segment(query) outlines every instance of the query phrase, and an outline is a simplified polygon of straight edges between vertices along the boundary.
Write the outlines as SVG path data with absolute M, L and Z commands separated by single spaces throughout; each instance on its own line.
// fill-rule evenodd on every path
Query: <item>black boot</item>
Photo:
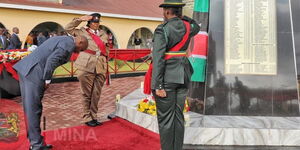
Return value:
M 102 123 L 95 119 L 93 120 L 97 125 L 98 126 L 102 125 Z
M 93 127 L 97 126 L 97 123 L 93 120 L 89 121 L 85 123 L 87 126 Z
M 45 145 L 41 147 L 32 147 L 32 146 L 28 149 L 31 150 L 49 150 L 53 148 L 53 146 L 49 144 L 48 144 L 46 145 Z

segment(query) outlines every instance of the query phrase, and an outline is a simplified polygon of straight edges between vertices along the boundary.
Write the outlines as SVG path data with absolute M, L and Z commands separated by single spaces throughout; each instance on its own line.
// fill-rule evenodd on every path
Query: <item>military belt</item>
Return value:
M 88 49 L 84 51 L 84 52 L 97 56 L 105 56 L 101 53 L 99 52 L 101 51 L 95 51 Z
M 165 60 L 167 60 L 174 57 L 186 57 L 186 52 L 168 52 L 166 53 L 165 54 Z

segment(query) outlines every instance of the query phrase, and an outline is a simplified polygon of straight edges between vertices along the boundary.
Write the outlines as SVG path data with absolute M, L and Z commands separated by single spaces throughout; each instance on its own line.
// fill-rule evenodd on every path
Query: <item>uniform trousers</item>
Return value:
M 183 113 L 184 105 L 187 94 L 187 86 L 183 84 L 166 83 L 164 88 L 166 92 L 167 96 L 163 98 L 156 95 L 154 90 L 152 91 L 156 101 L 157 110 L 157 114 L 159 129 L 160 138 L 161 146 L 162 150 L 182 150 L 183 143 L 184 137 L 184 117 Z
M 106 78 L 104 74 L 97 74 L 96 72 L 92 73 L 84 71 L 78 70 L 78 77 L 77 77 L 80 83 L 81 87 L 81 92 L 83 99 L 82 101 L 83 105 L 83 118 L 85 122 L 91 121 L 92 120 L 96 120 L 97 118 L 98 107 L 98 103 L 100 99 L 102 88 L 104 84 Z

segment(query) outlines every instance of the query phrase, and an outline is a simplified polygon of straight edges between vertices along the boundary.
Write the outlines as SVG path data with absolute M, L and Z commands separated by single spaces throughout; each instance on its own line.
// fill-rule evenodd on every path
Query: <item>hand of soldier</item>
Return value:
M 92 19 L 94 17 L 92 16 L 87 15 L 80 17 L 80 20 L 83 21 L 88 21 Z
M 167 95 L 166 96 L 166 91 L 164 89 L 158 90 L 157 88 L 156 93 L 156 95 L 160 97 L 166 97 Z

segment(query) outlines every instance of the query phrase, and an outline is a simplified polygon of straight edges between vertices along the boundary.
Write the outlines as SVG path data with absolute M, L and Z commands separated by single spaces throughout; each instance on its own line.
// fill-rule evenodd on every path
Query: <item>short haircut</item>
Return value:
M 19 30 L 18 27 L 13 27 L 12 31 L 13 30 L 14 33 L 16 30 Z

